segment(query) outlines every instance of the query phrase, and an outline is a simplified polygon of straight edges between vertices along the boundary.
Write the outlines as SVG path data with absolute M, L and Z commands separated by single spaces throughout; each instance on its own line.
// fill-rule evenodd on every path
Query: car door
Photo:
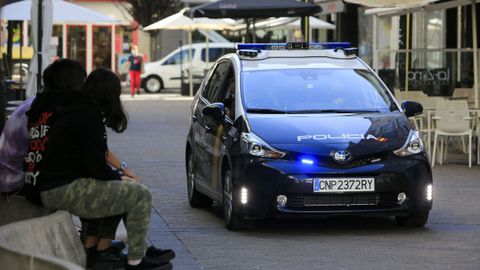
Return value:
M 223 130 L 223 125 L 215 122 L 212 118 L 204 116 L 201 112 L 204 107 L 216 102 L 221 102 L 225 82 L 231 68 L 231 63 L 228 61 L 223 61 L 218 64 L 210 77 L 200 98 L 197 110 L 198 134 L 196 147 L 200 152 L 196 154 L 198 164 L 197 168 L 202 177 L 200 180 L 200 184 L 211 191 L 215 190 L 218 184 L 218 177 L 217 172 L 219 167 L 217 150 L 219 146 L 216 137 L 221 135 L 221 130 Z
M 221 77 L 216 86 L 216 94 L 212 99 L 213 102 L 217 102 L 224 103 L 225 109 L 225 119 L 221 123 L 210 118 L 205 121 L 207 121 L 206 125 L 208 128 L 206 131 L 206 149 L 210 166 L 209 175 L 210 173 L 210 185 L 214 191 L 219 192 L 216 194 L 221 194 L 222 185 L 221 184 L 221 175 L 220 171 L 221 167 L 221 162 L 222 150 L 225 143 L 226 137 L 225 135 L 234 122 L 231 120 L 232 114 L 232 107 L 230 101 L 226 102 L 226 97 L 227 93 L 235 90 L 234 79 L 233 84 L 231 79 L 234 75 L 232 66 L 229 61 L 225 61 L 223 66 L 219 70 Z
M 235 74 L 233 68 L 230 66 L 227 77 L 224 82 L 219 98 L 220 102 L 224 104 L 225 116 L 223 123 L 218 123 L 214 126 L 215 132 L 208 133 L 206 136 L 208 145 L 213 145 L 212 152 L 209 153 L 212 163 L 219 165 L 214 167 L 215 171 L 212 170 L 212 179 L 213 187 L 220 196 L 222 194 L 221 167 L 222 157 L 228 153 L 234 140 L 237 130 L 234 126 L 235 116 L 235 107 L 236 97 L 235 92 L 236 87 Z
M 178 52 L 173 55 L 167 59 L 163 62 L 160 69 L 161 71 L 159 75 L 163 79 L 164 87 L 167 88 L 179 88 L 180 86 L 181 73 L 181 69 L 185 70 L 189 65 L 189 52 L 188 48 Z M 192 54 L 193 56 L 196 50 L 192 49 Z M 188 76 L 188 74 L 184 73 L 184 76 Z

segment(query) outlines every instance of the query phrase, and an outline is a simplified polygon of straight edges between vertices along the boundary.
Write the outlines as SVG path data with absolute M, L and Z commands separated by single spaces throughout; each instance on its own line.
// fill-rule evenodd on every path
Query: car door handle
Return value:
M 211 129 L 211 126 L 209 125 L 204 125 L 204 128 L 208 131 L 212 130 Z
M 198 118 L 196 115 L 192 115 L 192 121 L 195 122 L 199 119 Z

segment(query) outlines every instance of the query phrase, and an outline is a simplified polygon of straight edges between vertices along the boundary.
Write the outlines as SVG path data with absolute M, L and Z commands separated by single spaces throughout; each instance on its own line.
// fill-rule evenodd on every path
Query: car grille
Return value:
M 364 194 L 328 194 L 306 195 L 288 195 L 287 206 L 290 208 L 294 208 L 298 209 L 302 208 L 337 207 L 392 207 L 396 205 L 396 199 L 394 194 L 368 193 Z

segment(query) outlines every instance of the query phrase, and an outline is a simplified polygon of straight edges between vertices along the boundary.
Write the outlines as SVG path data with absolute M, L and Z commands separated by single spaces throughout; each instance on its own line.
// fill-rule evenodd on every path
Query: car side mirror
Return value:
M 419 103 L 414 101 L 404 100 L 401 104 L 404 110 L 407 117 L 410 117 L 422 114 L 423 112 L 423 106 Z
M 222 103 L 213 103 L 207 106 L 202 109 L 202 114 L 208 117 L 210 117 L 214 119 L 215 121 L 220 122 L 224 120 L 225 115 L 225 111 L 224 104 Z

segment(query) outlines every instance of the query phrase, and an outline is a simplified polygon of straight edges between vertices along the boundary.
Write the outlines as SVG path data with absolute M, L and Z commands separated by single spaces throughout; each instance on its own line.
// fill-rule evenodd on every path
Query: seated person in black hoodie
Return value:
M 125 213 L 128 237 L 129 255 L 125 269 L 171 269 L 172 265 L 167 261 L 146 257 L 146 236 L 151 214 L 151 195 L 148 188 L 138 183 L 121 180 L 120 176 L 107 163 L 107 149 L 105 124 L 116 129 L 125 129 L 127 122 L 122 110 L 123 117 L 108 119 L 108 115 L 88 96 L 82 93 L 84 76 L 84 71 L 79 63 L 71 60 L 59 60 L 51 65 L 50 90 L 39 94 L 27 113 L 29 132 L 29 149 L 25 157 L 26 167 L 26 185 L 29 189 L 40 191 L 38 198 L 46 208 L 66 210 L 79 217 L 93 219 L 118 215 Z M 118 91 L 117 98 L 107 98 L 111 109 L 121 108 Z

